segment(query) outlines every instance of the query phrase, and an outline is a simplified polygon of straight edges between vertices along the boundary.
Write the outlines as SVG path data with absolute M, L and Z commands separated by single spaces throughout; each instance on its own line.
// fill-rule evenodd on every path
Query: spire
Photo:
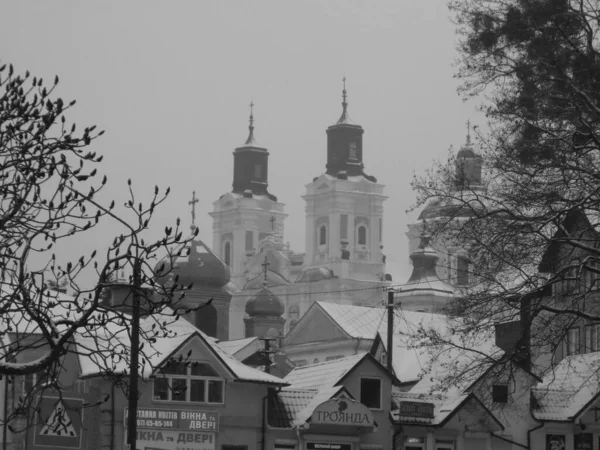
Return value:
M 256 143 L 253 132 L 254 130 L 254 126 L 253 107 L 254 105 L 252 99 L 250 105 L 249 127 L 249 134 L 247 139 L 245 143 L 245 145 L 252 145 L 256 144 Z
M 342 94 L 343 100 L 342 104 L 343 108 L 342 114 L 340 118 L 337 123 L 338 124 L 350 124 L 350 118 L 347 111 L 347 105 L 348 107 L 347 99 L 346 82 L 346 78 L 344 75 L 343 80 L 343 89 Z

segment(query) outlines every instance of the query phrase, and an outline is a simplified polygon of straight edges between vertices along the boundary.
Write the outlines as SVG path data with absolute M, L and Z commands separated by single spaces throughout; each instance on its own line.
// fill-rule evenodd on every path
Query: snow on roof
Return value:
M 293 388 L 298 389 L 320 389 L 326 387 L 333 387 L 351 370 L 363 359 L 369 354 L 362 353 L 353 356 L 294 368 L 283 380 Z
M 505 352 L 495 345 L 495 330 L 493 326 L 485 327 L 480 331 L 468 333 L 456 332 L 463 324 L 463 318 L 452 319 L 447 318 L 445 324 L 436 329 L 439 337 L 440 341 L 428 342 L 426 338 L 422 338 L 422 346 L 420 350 L 426 353 L 426 364 L 420 381 L 412 388 L 410 392 L 425 393 L 443 393 L 452 396 L 463 394 L 467 390 L 497 362 L 503 358 Z M 419 339 L 418 335 L 410 341 L 414 345 L 419 345 Z
M 272 384 L 282 386 L 287 384 L 279 378 L 247 366 L 238 361 L 228 353 L 219 347 L 216 340 L 206 335 L 183 318 L 173 321 L 173 316 L 168 309 L 161 314 L 155 314 L 141 318 L 140 323 L 141 334 L 140 339 L 144 347 L 143 351 L 147 363 L 142 365 L 141 376 L 146 379 L 152 376 L 155 370 L 162 365 L 189 340 L 195 336 L 205 343 L 207 348 L 215 355 L 232 374 L 237 380 Z M 79 358 L 82 371 L 80 377 L 87 377 L 101 374 L 107 370 L 124 374 L 129 372 L 129 361 L 122 358 L 115 360 L 107 357 L 107 351 L 114 347 L 129 349 L 130 343 L 129 334 L 125 328 L 117 323 L 108 323 L 103 333 L 85 334 L 78 334 L 75 339 L 79 352 Z M 168 333 L 153 334 L 153 330 L 158 322 L 163 324 L 166 320 Z
M 236 339 L 232 341 L 219 341 L 217 344 L 221 349 L 233 356 L 247 347 L 256 343 L 260 341 L 256 336 L 242 339 Z
M 381 307 L 369 307 L 348 305 L 344 305 L 322 301 L 318 301 L 317 304 L 352 338 L 374 339 L 386 316 L 386 310 Z
M 600 352 L 566 357 L 552 370 L 543 378 L 542 382 L 531 390 L 537 404 L 531 409 L 536 420 L 574 421 L 580 416 L 597 400 L 600 393 Z
M 434 405 L 434 411 L 433 418 L 429 418 L 408 416 L 400 416 L 400 408 L 392 409 L 391 414 L 392 420 L 397 423 L 409 425 L 442 426 L 457 412 L 464 408 L 474 415 L 487 415 L 492 419 L 489 423 L 489 431 L 500 431 L 505 428 L 501 423 L 483 404 L 474 394 L 464 394 L 451 396 L 447 396 L 416 394 L 412 392 L 396 392 L 392 393 L 392 400 L 399 407 L 400 401 L 406 401 L 418 403 L 429 403 Z

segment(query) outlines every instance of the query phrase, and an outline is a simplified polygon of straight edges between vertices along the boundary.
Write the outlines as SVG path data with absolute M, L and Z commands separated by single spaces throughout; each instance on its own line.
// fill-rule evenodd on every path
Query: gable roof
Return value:
M 347 357 L 294 368 L 284 379 L 291 387 L 309 389 L 319 389 L 336 386 L 340 385 L 345 378 L 365 360 L 369 360 L 379 367 L 383 373 L 391 379 L 394 384 L 400 384 L 399 380 L 377 361 L 373 356 L 368 353 L 361 353 Z
M 575 421 L 592 405 L 600 398 L 600 351 L 581 355 L 575 355 L 564 358 L 558 365 L 543 378 L 542 382 L 532 389 L 532 394 L 536 403 L 532 409 L 533 416 L 538 420 L 559 421 Z
M 311 416 L 315 408 L 322 403 L 343 393 L 350 398 L 353 398 L 343 386 L 335 386 L 321 389 L 306 389 L 284 388 L 269 398 L 269 425 L 281 428 L 290 428 L 296 425 L 300 425 L 308 420 Z
M 228 341 L 218 341 L 217 344 L 221 349 L 238 360 L 243 361 L 250 356 L 263 349 L 263 347 L 258 337 L 251 337 Z
M 368 353 L 363 353 L 348 357 L 294 368 L 284 379 L 292 388 L 313 389 L 317 389 L 334 386 L 338 383 L 361 361 L 367 357 Z
M 392 398 L 397 407 L 391 413 L 392 418 L 396 423 L 414 425 L 442 427 L 448 423 L 460 410 L 465 409 L 469 406 L 477 411 L 475 414 L 483 414 L 491 419 L 493 431 L 499 431 L 504 430 L 504 426 L 486 406 L 473 393 L 454 396 L 445 396 L 417 394 L 410 392 L 393 392 Z M 418 403 L 428 403 L 433 404 L 434 408 L 433 418 L 428 418 L 408 416 L 401 416 L 399 406 L 401 401 L 408 401 Z
M 189 342 L 197 338 L 209 352 L 220 361 L 235 381 L 239 381 L 269 384 L 279 386 L 288 385 L 283 380 L 245 365 L 219 347 L 215 339 L 206 335 L 193 325 L 183 319 L 173 321 L 173 316 L 168 309 L 161 313 L 143 317 L 140 321 L 140 344 L 144 344 L 144 359 L 148 362 L 142 366 L 141 375 L 145 380 L 153 376 L 155 370 L 167 362 Z M 100 375 L 109 371 L 124 374 L 129 373 L 129 361 L 122 359 L 114 359 L 109 357 L 112 348 L 127 349 L 131 346 L 129 336 L 125 328 L 117 323 L 109 322 L 106 327 L 93 333 L 80 333 L 75 336 L 75 342 L 78 349 L 78 356 L 81 368 L 81 378 L 85 378 Z M 154 335 L 152 331 L 157 322 L 168 321 L 168 333 L 164 334 Z
M 317 301 L 313 306 L 321 309 L 351 338 L 373 339 L 384 322 L 387 313 L 385 308 L 379 307 L 369 307 L 339 304 L 322 301 Z

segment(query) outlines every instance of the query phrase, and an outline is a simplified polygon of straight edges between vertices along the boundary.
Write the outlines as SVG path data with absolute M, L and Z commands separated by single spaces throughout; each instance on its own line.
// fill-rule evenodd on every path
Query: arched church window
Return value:
M 361 226 L 358 227 L 358 231 L 357 232 L 358 236 L 357 242 L 358 240 L 358 245 L 366 245 L 367 240 L 366 235 L 366 227 L 361 225 Z
M 230 266 L 231 264 L 231 244 L 228 240 L 224 245 L 224 261 L 226 265 Z
M 319 232 L 319 245 L 325 245 L 327 242 L 327 230 L 325 226 L 324 225 L 320 227 Z

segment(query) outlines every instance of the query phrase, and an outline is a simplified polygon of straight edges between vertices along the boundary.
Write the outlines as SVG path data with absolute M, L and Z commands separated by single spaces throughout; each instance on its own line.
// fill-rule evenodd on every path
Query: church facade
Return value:
M 248 138 L 244 144 L 234 150 L 233 188 L 213 202 L 213 242 L 212 251 L 229 267 L 231 274 L 230 291 L 232 295 L 229 319 L 229 340 L 247 337 L 248 330 L 260 328 L 248 326 L 248 312 L 247 303 L 258 295 L 277 298 L 283 305 L 283 312 L 278 316 L 279 307 L 273 307 L 273 321 L 283 317 L 283 327 L 261 328 L 272 337 L 280 337 L 291 329 L 316 300 L 323 300 L 343 304 L 377 305 L 383 301 L 384 288 L 389 285 L 390 277 L 385 274 L 385 256 L 383 252 L 383 220 L 384 186 L 374 177 L 365 173 L 363 159 L 363 128 L 350 121 L 346 91 L 344 85 L 341 117 L 337 122 L 327 128 L 327 147 L 325 171 L 307 184 L 304 199 L 306 203 L 306 234 L 304 252 L 293 251 L 284 242 L 285 205 L 268 190 L 268 150 L 257 143 L 254 134 L 253 114 L 251 110 Z

